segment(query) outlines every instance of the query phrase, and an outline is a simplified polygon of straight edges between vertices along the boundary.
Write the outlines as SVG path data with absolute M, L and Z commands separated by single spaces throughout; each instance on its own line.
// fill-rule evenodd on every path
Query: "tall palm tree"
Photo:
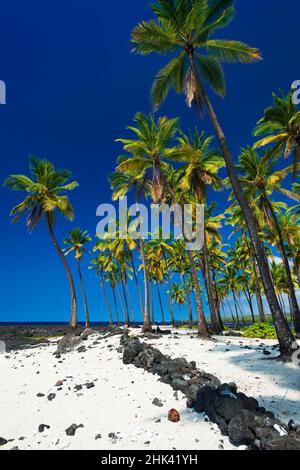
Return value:
M 221 62 L 238 62 L 251 63 L 261 59 L 260 53 L 257 48 L 252 48 L 240 42 L 217 39 L 212 39 L 212 35 L 220 28 L 227 26 L 234 17 L 233 0 L 160 0 L 149 6 L 156 16 L 155 20 L 145 21 L 141 23 L 133 30 L 131 39 L 134 46 L 134 51 L 140 54 L 147 55 L 153 52 L 164 54 L 169 52 L 177 54 L 156 76 L 152 89 L 152 102 L 157 109 L 165 99 L 172 86 L 178 93 L 185 92 L 187 104 L 191 106 L 193 102 L 199 109 L 203 103 L 206 108 L 213 127 L 217 136 L 225 161 L 232 188 L 243 212 L 248 228 L 260 271 L 265 291 L 273 317 L 282 356 L 288 358 L 293 352 L 294 338 L 285 320 L 276 296 L 274 288 L 259 236 L 256 220 L 249 205 L 237 175 L 227 140 L 216 113 L 205 88 L 205 81 L 220 95 L 225 95 L 225 81 Z
M 253 270 L 253 276 L 254 280 L 251 284 L 253 285 L 255 292 L 259 314 L 260 322 L 266 322 L 266 317 L 262 297 L 262 292 L 261 279 L 259 275 L 259 269 L 256 258 L 254 253 L 253 246 L 247 235 L 247 225 L 240 207 L 236 204 L 232 204 L 229 209 L 224 212 L 227 216 L 226 223 L 234 227 L 230 237 L 240 231 L 242 232 L 241 236 L 243 240 L 244 246 L 246 246 L 250 257 Z M 257 209 L 255 201 L 251 200 L 250 202 L 253 212 Z M 259 216 L 256 212 L 257 219 L 260 220 Z M 264 249 L 265 252 L 264 244 L 262 245 Z
M 161 117 L 156 122 L 153 115 L 146 116 L 142 113 L 136 113 L 134 120 L 137 125 L 128 127 L 137 137 L 133 139 L 117 139 L 117 141 L 122 143 L 124 151 L 128 153 L 130 157 L 119 157 L 115 175 L 111 175 L 110 180 L 112 186 L 114 198 L 124 197 L 131 188 L 134 188 L 136 204 L 140 195 L 144 195 L 148 191 L 150 192 L 153 202 L 163 201 L 165 197 L 166 187 L 165 171 L 167 166 L 165 162 L 166 153 L 170 154 L 172 151 L 168 147 L 172 140 L 178 129 L 178 119 L 169 120 L 165 117 Z M 142 232 L 139 240 L 143 265 L 144 276 L 145 304 L 143 328 L 144 332 L 151 331 L 151 325 L 149 307 L 149 295 L 148 276 L 143 244 L 143 235 Z
M 253 134 L 256 136 L 266 135 L 267 136 L 255 143 L 254 148 L 258 148 L 273 145 L 272 155 L 281 155 L 283 151 L 284 158 L 287 158 L 291 153 L 293 156 L 293 163 L 294 173 L 296 173 L 300 154 L 300 114 L 292 100 L 292 92 L 288 93 L 290 94 L 279 96 L 273 93 L 273 106 L 267 108 L 264 112 L 263 118 L 259 120 Z
M 222 187 L 222 181 L 218 174 L 219 169 L 225 166 L 224 158 L 218 150 L 210 148 L 214 137 L 207 137 L 203 131 L 200 135 L 196 128 L 194 135 L 188 136 L 182 133 L 180 138 L 178 138 L 179 144 L 178 153 L 171 156 L 171 159 L 184 164 L 179 172 L 181 180 L 181 186 L 183 190 L 194 193 L 198 203 L 202 204 L 206 203 L 207 187 L 210 186 L 215 190 L 220 190 Z M 215 333 L 221 333 L 221 328 L 216 313 L 217 309 L 213 297 L 213 291 L 212 282 L 209 265 L 209 255 L 207 247 L 206 229 L 205 231 L 203 253 L 203 272 L 211 314 L 212 322 L 212 328 Z
M 238 167 L 242 174 L 240 180 L 246 192 L 251 194 L 256 199 L 264 217 L 264 220 L 267 226 L 273 226 L 277 233 L 278 239 L 278 248 L 281 255 L 286 272 L 290 300 L 291 302 L 291 312 L 294 319 L 296 332 L 300 334 L 300 312 L 293 283 L 291 271 L 288 258 L 286 252 L 284 240 L 279 221 L 277 216 L 274 202 L 271 201 L 271 197 L 274 192 L 278 192 L 280 194 L 300 201 L 300 196 L 293 192 L 283 188 L 282 184 L 284 179 L 293 171 L 292 165 L 282 170 L 274 171 L 274 166 L 277 160 L 276 158 L 270 159 L 269 152 L 267 152 L 260 158 L 257 152 L 249 147 L 243 150 L 239 159 L 239 163 Z M 276 202 L 276 206 L 280 205 Z
M 77 182 L 67 183 L 72 174 L 67 170 L 57 170 L 51 162 L 43 159 L 32 157 L 30 160 L 30 171 L 31 177 L 23 175 L 11 175 L 5 181 L 3 185 L 10 189 L 27 193 L 27 195 L 22 202 L 12 209 L 11 213 L 13 222 L 19 221 L 20 217 L 27 213 L 27 225 L 30 231 L 34 230 L 44 216 L 54 246 L 65 268 L 70 287 L 71 299 L 71 311 L 68 334 L 73 334 L 77 325 L 77 302 L 75 288 L 73 278 L 68 264 L 55 236 L 54 230 L 55 220 L 55 210 L 69 220 L 73 220 L 74 216 L 73 208 L 66 193 L 74 189 L 78 186 Z
M 110 304 L 105 287 L 105 276 L 109 268 L 109 262 L 108 258 L 105 254 L 101 253 L 96 258 L 91 260 L 90 266 L 89 269 L 95 269 L 96 271 L 96 275 L 100 277 L 100 283 L 104 297 L 105 302 L 109 316 L 109 322 L 111 326 L 113 325 L 113 321 L 112 310 Z
M 77 268 L 82 290 L 83 297 L 84 301 L 85 314 L 86 320 L 85 328 L 90 328 L 90 320 L 89 311 L 86 292 L 81 268 L 81 263 L 84 252 L 87 252 L 85 245 L 91 241 L 92 239 L 87 231 L 83 231 L 79 228 L 75 228 L 75 229 L 68 231 L 68 237 L 64 239 L 64 244 L 68 245 L 69 249 L 63 250 L 66 256 L 73 251 L 75 254 L 75 258 L 77 261 Z

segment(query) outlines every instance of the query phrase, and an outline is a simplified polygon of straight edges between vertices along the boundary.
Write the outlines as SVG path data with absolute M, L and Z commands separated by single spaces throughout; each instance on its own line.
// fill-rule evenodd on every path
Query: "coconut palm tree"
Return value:
M 120 173 L 139 175 L 144 181 L 151 182 L 150 192 L 153 202 L 157 203 L 165 200 L 166 194 L 166 178 L 165 173 L 167 166 L 165 162 L 167 156 L 171 156 L 174 150 L 168 147 L 178 130 L 179 119 L 168 119 L 165 117 L 161 117 L 156 121 L 153 115 L 148 115 L 138 112 L 134 118 L 136 125 L 127 127 L 136 135 L 136 139 L 118 139 L 115 141 L 123 143 L 123 150 L 131 155 L 127 158 L 122 158 L 117 166 L 116 171 Z
M 285 159 L 292 154 L 293 156 L 293 161 L 294 175 L 298 169 L 297 165 L 299 161 L 300 149 L 300 114 L 292 100 L 292 91 L 285 96 L 279 96 L 273 93 L 273 106 L 267 108 L 264 112 L 263 118 L 259 120 L 254 131 L 254 136 L 259 136 L 263 135 L 267 136 L 255 143 L 254 149 L 271 145 L 273 146 L 272 155 L 280 155 L 283 153 Z
M 180 316 L 181 322 L 183 325 L 182 306 L 183 305 L 184 305 L 186 301 L 185 298 L 185 294 L 183 286 L 179 286 L 177 282 L 174 282 L 172 286 L 172 293 L 171 291 L 172 300 L 179 306 L 180 312 Z
M 284 240 L 280 225 L 276 213 L 275 204 L 271 199 L 272 194 L 276 192 L 287 197 L 300 201 L 300 196 L 291 191 L 284 189 L 282 185 L 283 181 L 293 170 L 292 166 L 276 171 L 274 169 L 277 159 L 275 158 L 270 159 L 269 152 L 264 153 L 261 159 L 257 152 L 250 147 L 246 149 L 242 150 L 238 167 L 242 174 L 240 180 L 247 193 L 251 194 L 253 198 L 257 201 L 258 206 L 264 216 L 264 220 L 267 226 L 273 226 L 277 233 L 278 241 L 277 245 L 285 267 L 291 304 L 291 311 L 292 315 L 295 320 L 295 328 L 297 333 L 300 333 L 300 312 L 293 283 L 291 271 L 288 258 L 286 252 Z M 276 203 L 277 208 L 282 204 Z
M 215 190 L 220 190 L 222 187 L 222 181 L 218 174 L 219 169 L 225 166 L 224 158 L 218 150 L 210 148 L 214 137 L 207 137 L 203 131 L 200 135 L 196 128 L 193 135 L 188 136 L 182 133 L 180 138 L 178 138 L 179 146 L 177 154 L 173 153 L 172 160 L 184 163 L 179 172 L 181 182 L 182 191 L 195 194 L 198 203 L 202 204 L 206 203 L 207 191 L 209 185 Z M 203 250 L 203 272 L 211 314 L 212 322 L 212 328 L 215 333 L 221 333 L 221 327 L 217 319 L 215 302 L 213 298 L 213 288 L 209 265 L 209 255 L 207 247 L 206 229 L 205 232 Z
M 88 243 L 93 239 L 90 236 L 87 231 L 83 231 L 79 228 L 75 228 L 75 229 L 68 231 L 68 237 L 64 239 L 64 244 L 69 246 L 69 248 L 63 251 L 66 257 L 69 253 L 74 252 L 75 254 L 75 258 L 77 261 L 77 268 L 82 290 L 83 297 L 84 301 L 85 314 L 86 320 L 85 328 L 90 328 L 90 320 L 89 311 L 86 293 L 81 267 L 81 263 L 84 252 L 88 252 L 85 246 Z
M 259 236 L 258 226 L 238 178 L 231 153 L 223 130 L 205 87 L 205 81 L 209 84 L 215 92 L 221 95 L 225 95 L 225 81 L 221 62 L 238 62 L 251 63 L 261 59 L 260 53 L 257 48 L 252 48 L 238 41 L 230 41 L 213 38 L 214 33 L 219 29 L 225 27 L 232 21 L 234 14 L 233 0 L 160 0 L 149 6 L 156 16 L 156 20 L 144 21 L 134 28 L 131 38 L 136 53 L 147 55 L 153 52 L 163 54 L 170 53 L 177 54 L 165 67 L 158 72 L 152 87 L 152 101 L 155 108 L 159 107 L 168 95 L 169 90 L 173 88 L 179 93 L 185 92 L 187 104 L 191 106 L 193 102 L 199 109 L 203 104 L 207 111 L 222 150 L 231 184 L 246 221 L 268 301 L 273 318 L 280 346 L 282 357 L 290 357 L 293 352 L 294 338 L 285 320 L 276 296 L 268 265 Z
M 244 244 L 247 248 L 249 253 L 253 270 L 253 276 L 254 280 L 251 284 L 254 286 L 255 292 L 259 314 L 260 322 L 266 322 L 266 317 L 262 297 L 262 286 L 261 279 L 259 275 L 259 268 L 255 256 L 253 246 L 247 235 L 247 226 L 242 212 L 240 206 L 233 203 L 229 209 L 225 211 L 225 215 L 227 215 L 226 224 L 230 225 L 234 227 L 232 232 L 229 238 L 235 234 L 241 231 L 241 235 Z M 263 222 L 260 216 L 261 214 L 257 212 L 257 207 L 252 198 L 249 202 L 257 218 L 258 224 Z M 264 250 L 265 251 L 264 245 L 262 245 Z
M 104 298 L 109 316 L 109 322 L 111 326 L 112 326 L 114 322 L 113 321 L 112 310 L 110 304 L 105 287 L 105 275 L 109 268 L 109 262 L 108 258 L 104 253 L 100 253 L 96 258 L 91 260 L 90 266 L 89 269 L 95 269 L 96 271 L 96 276 L 100 276 L 100 283 L 104 297 Z
M 21 217 L 27 213 L 27 225 L 29 230 L 33 231 L 44 216 L 54 246 L 64 266 L 69 283 L 71 296 L 71 311 L 68 334 L 73 334 L 77 325 L 77 301 L 74 283 L 72 275 L 66 259 L 59 245 L 54 232 L 55 220 L 55 212 L 59 213 L 69 220 L 73 220 L 74 216 L 73 208 L 66 193 L 78 187 L 78 182 L 68 182 L 72 174 L 67 170 L 61 170 L 55 169 L 54 165 L 49 161 L 33 157 L 30 160 L 30 171 L 31 177 L 24 175 L 11 175 L 5 181 L 3 185 L 10 189 L 28 194 L 22 202 L 12 209 L 11 213 L 13 222 L 17 222 Z

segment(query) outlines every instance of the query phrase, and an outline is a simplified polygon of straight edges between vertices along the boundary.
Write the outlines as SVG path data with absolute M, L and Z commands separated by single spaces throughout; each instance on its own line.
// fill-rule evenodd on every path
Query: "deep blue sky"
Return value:
M 1 65 L 0 79 L 5 81 L 7 86 L 7 105 L 0 107 L 0 152 L 1 156 L 0 177 L 1 182 L 10 173 L 28 173 L 28 156 L 32 154 L 51 159 L 57 166 L 70 168 L 81 186 L 71 194 L 77 218 L 72 225 L 59 219 L 56 230 L 58 238 L 62 239 L 68 229 L 78 225 L 94 234 L 97 221 L 95 215 L 96 207 L 103 202 L 109 202 L 110 194 L 107 176 L 113 169 L 120 147 L 113 140 L 127 134 L 124 130 L 137 110 L 150 111 L 149 91 L 154 74 L 165 59 L 157 56 L 142 57 L 131 54 L 129 40 L 131 30 L 136 23 L 150 16 L 146 0 L 103 2 L 97 0 L 77 1 L 33 0 L 23 1 L 11 0 L 1 5 L 0 49 Z M 228 39 L 239 39 L 261 49 L 265 61 L 255 65 L 230 65 L 225 68 L 227 79 L 227 95 L 225 100 L 215 99 L 215 105 L 236 158 L 240 147 L 252 142 L 251 131 L 264 108 L 271 103 L 271 93 L 281 88 L 287 90 L 293 81 L 300 78 L 297 32 L 300 13 L 299 0 L 288 0 L 285 5 L 280 1 L 260 0 L 240 1 L 236 1 L 237 13 L 234 22 L 219 36 Z M 26 321 L 69 320 L 69 295 L 65 273 L 51 243 L 43 222 L 31 236 L 27 234 L 24 221 L 12 226 L 9 219 L 10 210 L 23 196 L 1 188 L 0 207 L 1 214 L 0 321 Z M 199 121 L 194 112 L 186 108 L 182 96 L 171 95 L 160 112 L 171 117 L 180 116 L 183 129 L 194 127 Z M 86 270 L 85 275 L 93 320 L 107 320 L 105 306 L 93 272 Z M 217 196 L 220 212 L 226 199 L 224 193 Z M 200 125 L 207 129 L 207 118 Z M 82 320 L 81 298 L 79 295 L 80 315 Z

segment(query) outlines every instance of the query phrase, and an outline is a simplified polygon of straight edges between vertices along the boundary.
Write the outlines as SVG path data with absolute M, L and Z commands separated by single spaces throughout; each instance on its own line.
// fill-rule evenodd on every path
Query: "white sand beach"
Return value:
M 104 338 L 95 333 L 85 342 L 86 352 L 73 351 L 57 359 L 53 354 L 57 344 L 44 345 L 31 349 L 25 349 L 0 355 L 1 380 L 0 397 L 0 436 L 9 442 L 0 449 L 6 450 L 18 447 L 22 450 L 45 449 L 112 449 L 117 450 L 134 449 L 176 450 L 192 449 L 236 449 L 220 432 L 217 426 L 207 421 L 205 416 L 197 414 L 186 408 L 186 400 L 181 392 L 175 393 L 170 386 L 159 382 L 159 378 L 131 365 L 123 365 L 122 354 L 118 352 L 120 336 Z M 216 375 L 223 382 L 236 382 L 240 391 L 257 398 L 262 405 L 286 422 L 290 419 L 300 423 L 300 368 L 269 360 L 263 353 L 264 348 L 274 355 L 278 353 L 271 348 L 276 342 L 226 337 L 216 337 L 211 341 L 203 341 L 192 337 L 185 331 L 155 339 L 142 339 L 172 357 L 183 357 L 197 362 L 197 368 Z M 173 407 L 182 415 L 179 423 L 168 422 L 168 411 Z M 77 428 L 74 436 L 67 436 L 65 431 L 73 424 L 84 426 Z M 155 398 L 159 399 L 163 406 L 157 406 L 152 403 Z M 39 425 L 47 425 L 43 431 L 39 432 Z

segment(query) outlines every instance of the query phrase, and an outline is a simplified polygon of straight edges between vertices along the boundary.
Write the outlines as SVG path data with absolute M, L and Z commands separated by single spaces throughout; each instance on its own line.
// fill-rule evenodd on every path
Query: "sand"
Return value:
M 175 394 L 171 387 L 160 382 L 157 377 L 133 366 L 122 365 L 122 354 L 118 351 L 120 336 L 104 339 L 97 333 L 84 342 L 87 349 L 85 353 L 74 351 L 58 359 L 53 354 L 56 348 L 54 344 L 0 354 L 1 381 L 0 396 L 0 437 L 10 440 L 1 450 L 17 447 L 22 450 L 31 449 L 66 449 L 123 450 L 127 449 L 172 450 L 236 449 L 204 415 L 197 414 L 186 408 L 186 401 L 181 392 Z M 188 332 L 146 341 L 173 357 L 185 357 L 189 360 L 195 360 L 199 368 L 216 375 L 224 382 L 235 381 L 241 391 L 253 396 L 286 422 L 291 418 L 300 423 L 300 368 L 268 360 L 263 354 L 261 344 L 275 355 L 272 347 L 276 342 L 223 337 L 207 342 L 191 337 Z M 170 408 L 175 408 L 181 415 L 180 423 L 171 423 L 167 418 Z M 84 426 L 77 429 L 74 436 L 67 436 L 65 430 L 73 424 Z M 155 397 L 162 401 L 163 407 L 158 407 L 151 403 Z M 38 430 L 41 423 L 50 427 L 42 432 Z M 74 390 L 75 385 L 83 385 L 81 390 Z M 51 401 L 47 398 L 51 393 L 56 395 Z M 63 381 L 63 386 L 56 386 L 58 381 Z M 88 388 L 87 383 L 95 385 Z M 38 397 L 39 392 L 45 396 Z M 96 339 L 100 343 L 94 345 Z

